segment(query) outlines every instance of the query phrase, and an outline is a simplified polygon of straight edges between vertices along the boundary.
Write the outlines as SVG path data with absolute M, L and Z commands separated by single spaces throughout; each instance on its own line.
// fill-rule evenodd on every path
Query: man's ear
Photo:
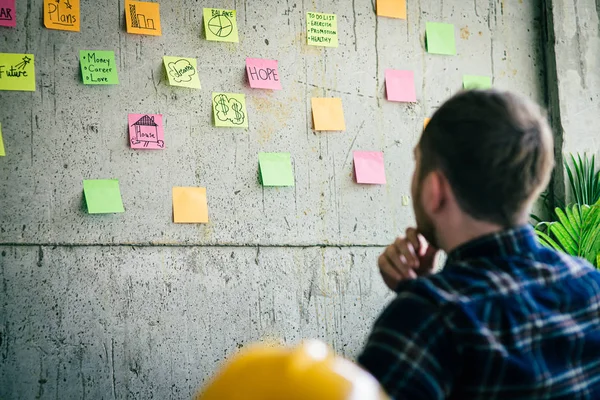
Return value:
M 422 197 L 421 201 L 426 212 L 430 215 L 434 215 L 440 212 L 446 204 L 448 199 L 448 195 L 447 191 L 449 188 L 446 178 L 439 170 L 434 170 L 425 177 L 422 184 L 421 197 Z

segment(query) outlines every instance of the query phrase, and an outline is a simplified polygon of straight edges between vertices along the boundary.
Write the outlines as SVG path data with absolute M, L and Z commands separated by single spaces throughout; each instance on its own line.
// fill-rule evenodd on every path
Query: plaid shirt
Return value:
M 585 261 L 562 254 L 540 246 L 531 227 L 522 227 L 477 239 L 451 252 L 443 271 L 435 275 L 401 283 L 397 289 L 397 297 L 380 316 L 358 362 L 375 376 L 393 399 L 509 399 L 513 400 L 562 399 L 600 399 L 600 273 Z

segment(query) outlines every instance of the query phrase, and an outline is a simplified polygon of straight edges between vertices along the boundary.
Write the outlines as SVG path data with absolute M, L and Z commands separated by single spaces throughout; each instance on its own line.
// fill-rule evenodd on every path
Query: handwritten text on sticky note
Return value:
M 360 151 L 354 151 L 354 162 L 356 178 L 357 183 L 362 184 L 386 184 L 385 168 L 384 163 L 383 154 L 382 152 Z
M 114 51 L 80 50 L 80 62 L 82 75 L 84 84 L 99 85 L 115 85 L 119 83 L 115 60 Z
M 201 87 L 197 69 L 197 60 L 194 58 L 164 56 L 163 59 L 170 86 L 177 86 L 200 89 Z
M 247 128 L 248 124 L 245 96 L 243 94 L 229 93 L 212 93 L 213 105 L 213 113 L 216 127 L 242 127 Z
M 0 90 L 23 91 L 35 91 L 36 87 L 34 60 L 34 54 L 0 53 Z
M 147 35 L 158 36 L 162 34 L 161 30 L 160 15 L 160 7 L 159 3 L 135 1 L 126 0 L 125 5 L 125 12 L 127 29 L 127 33 Z
M 0 0 L 0 26 L 11 27 L 16 27 L 16 0 Z
M 51 29 L 71 31 L 80 31 L 80 0 L 44 0 L 44 24 L 46 28 Z
M 330 47 L 338 47 L 338 39 L 337 16 L 334 14 L 328 14 L 308 12 L 307 15 L 307 41 L 308 45 Z
M 128 114 L 129 135 L 131 148 L 136 149 L 146 149 L 151 150 L 164 149 L 165 147 L 163 122 L 161 114 Z
M 413 71 L 395 70 L 389 69 L 385 71 L 386 88 L 387 98 L 389 101 L 406 102 L 416 102 L 416 92 Z
M 203 8 L 203 15 L 206 39 L 211 41 L 234 42 L 239 42 L 239 38 L 236 15 L 236 11 L 234 10 L 215 9 L 209 8 Z
M 278 90 L 282 89 L 278 71 L 278 62 L 275 60 L 260 59 L 252 58 L 246 58 L 246 65 L 247 73 L 250 85 L 253 88 L 269 89 Z

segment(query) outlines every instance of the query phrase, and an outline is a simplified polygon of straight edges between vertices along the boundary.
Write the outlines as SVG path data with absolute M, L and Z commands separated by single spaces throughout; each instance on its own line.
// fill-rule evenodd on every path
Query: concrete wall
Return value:
M 492 75 L 496 87 L 515 90 L 542 102 L 545 98 L 543 56 L 540 45 L 542 5 L 535 1 L 409 0 L 407 21 L 375 18 L 371 2 L 347 0 L 302 2 L 282 1 L 212 1 L 172 0 L 161 3 L 163 36 L 158 38 L 129 35 L 123 31 L 123 1 L 103 0 L 82 3 L 82 33 L 53 32 L 42 27 L 42 0 L 18 1 L 18 29 L 2 29 L 0 52 L 34 52 L 38 90 L 34 93 L 0 92 L 0 115 L 7 152 L 0 165 L 0 399 L 189 398 L 227 354 L 249 342 L 270 339 L 291 343 L 303 338 L 321 338 L 349 358 L 357 354 L 374 318 L 391 297 L 381 282 L 375 266 L 378 253 L 413 220 L 410 207 L 402 206 L 401 196 L 408 194 L 413 150 L 425 117 L 461 86 L 462 74 Z M 87 216 L 82 203 L 82 179 L 120 178 L 126 214 Z M 167 149 L 156 152 L 131 151 L 127 145 L 126 122 L 128 113 L 164 113 Z M 171 207 L 171 186 L 207 186 L 211 222 L 207 225 L 173 225 Z M 78 64 L 79 49 L 106 49 L 116 51 L 121 85 L 112 87 L 83 87 Z M 210 98 L 212 90 L 246 93 L 250 126 L 247 131 L 212 128 Z M 258 151 L 291 151 L 297 187 L 286 189 L 262 189 L 257 182 Z M 208 42 L 201 38 L 202 7 L 237 8 L 241 40 L 238 45 Z M 345 133 L 313 133 L 309 103 L 311 96 L 334 96 L 343 98 L 347 129 Z M 387 168 L 388 186 L 363 187 L 353 184 L 351 150 L 384 150 Z M 338 14 L 341 47 L 326 49 L 305 46 L 305 13 L 311 10 Z M 274 93 L 247 89 L 244 77 L 244 61 L 246 57 L 278 58 L 284 91 Z M 197 57 L 203 89 L 196 91 L 166 86 L 161 63 L 162 55 Z M 414 69 L 417 83 L 418 104 L 388 103 L 384 98 L 384 69 Z M 455 23 L 458 55 L 454 57 L 428 55 L 424 50 L 424 31 L 426 20 Z

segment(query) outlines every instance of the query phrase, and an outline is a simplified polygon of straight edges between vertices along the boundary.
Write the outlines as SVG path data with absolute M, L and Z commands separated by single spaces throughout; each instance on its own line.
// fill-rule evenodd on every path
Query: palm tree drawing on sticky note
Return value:
M 164 133 L 162 123 L 162 115 L 151 115 L 129 114 L 130 134 L 131 148 L 144 149 L 161 149 L 165 147 L 164 138 Z

